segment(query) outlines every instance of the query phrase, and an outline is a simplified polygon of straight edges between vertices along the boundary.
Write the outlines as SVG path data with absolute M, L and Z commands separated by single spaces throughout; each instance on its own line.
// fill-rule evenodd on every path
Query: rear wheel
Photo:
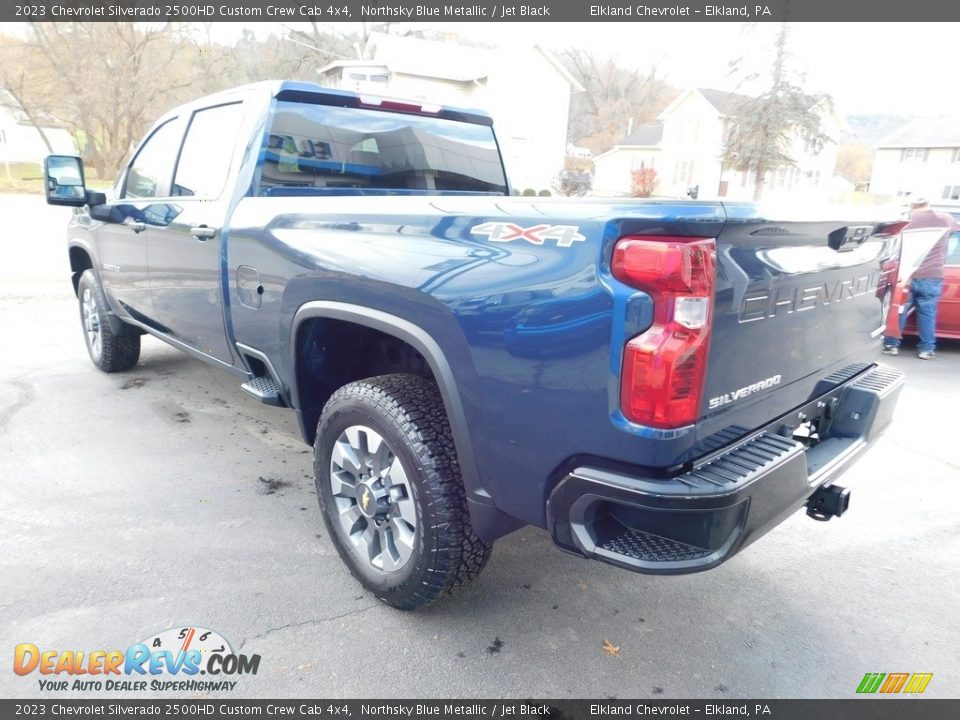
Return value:
M 107 307 L 106 300 L 98 279 L 92 269 L 86 269 L 81 276 L 78 285 L 78 296 L 81 322 L 87 349 L 92 362 L 101 370 L 109 373 L 127 370 L 135 366 L 139 358 L 140 350 L 140 338 L 139 334 L 119 335 L 114 333 L 106 317 Z
M 394 374 L 354 382 L 336 391 L 326 404 L 318 425 L 315 447 L 315 473 L 318 498 L 330 536 L 353 575 L 380 600 L 396 608 L 408 610 L 422 607 L 466 584 L 481 571 L 490 556 L 491 546 L 479 540 L 471 527 L 450 429 L 438 390 L 432 382 L 414 375 Z

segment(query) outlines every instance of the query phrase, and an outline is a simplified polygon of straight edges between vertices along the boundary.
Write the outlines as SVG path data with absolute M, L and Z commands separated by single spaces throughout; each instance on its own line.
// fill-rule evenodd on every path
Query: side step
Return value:
M 712 550 L 698 547 L 636 529 L 624 527 L 619 535 L 607 539 L 600 547 L 607 551 L 648 563 L 665 562 L 678 562 L 699 560 L 712 554 Z
M 286 407 L 286 404 L 281 395 L 281 389 L 277 382 L 271 377 L 257 376 L 241 385 L 241 389 L 261 402 L 268 405 L 280 407 Z

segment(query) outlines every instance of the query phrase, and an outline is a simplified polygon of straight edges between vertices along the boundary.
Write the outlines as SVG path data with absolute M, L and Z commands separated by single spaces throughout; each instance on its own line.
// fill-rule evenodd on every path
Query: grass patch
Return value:
M 31 163 L 6 163 L 0 162 L 0 193 L 33 194 L 42 195 L 44 190 L 42 165 Z M 85 180 L 87 189 L 103 191 L 111 187 L 114 179 L 100 180 L 97 176 L 95 169 L 91 167 L 85 167 Z
M 32 163 L 0 163 L 0 192 L 11 193 L 30 193 L 41 194 L 43 190 L 42 166 Z

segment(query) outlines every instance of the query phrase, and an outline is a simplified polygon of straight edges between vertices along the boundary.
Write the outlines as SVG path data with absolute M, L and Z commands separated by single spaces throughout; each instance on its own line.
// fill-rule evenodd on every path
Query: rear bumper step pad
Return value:
M 686 472 L 665 480 L 590 467 L 578 467 L 558 482 L 547 503 L 548 526 L 555 542 L 565 550 L 639 572 L 660 574 L 697 572 L 717 566 L 798 510 L 823 487 L 831 485 L 888 425 L 905 377 L 900 371 L 878 365 L 765 426 L 756 435 L 703 459 Z M 777 434 L 799 416 L 817 419 L 821 432 L 820 440 L 809 448 L 796 439 Z

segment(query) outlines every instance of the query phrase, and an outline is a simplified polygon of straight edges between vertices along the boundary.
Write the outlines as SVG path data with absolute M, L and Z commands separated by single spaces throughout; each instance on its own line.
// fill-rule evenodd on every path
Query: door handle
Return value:
M 213 238 L 216 234 L 216 230 L 217 229 L 205 226 L 196 226 L 191 228 L 190 232 L 192 236 L 201 241 Z
M 136 221 L 131 221 L 124 224 L 136 233 L 142 232 L 146 229 L 146 225 L 144 222 Z

